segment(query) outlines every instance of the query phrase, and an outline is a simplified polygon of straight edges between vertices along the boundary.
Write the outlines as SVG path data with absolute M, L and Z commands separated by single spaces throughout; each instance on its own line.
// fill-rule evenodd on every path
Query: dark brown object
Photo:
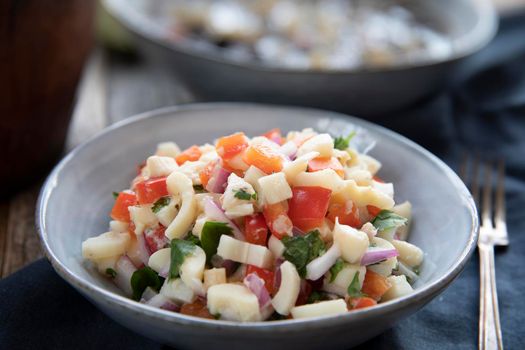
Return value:
M 0 2 L 0 150 L 2 157 L 0 176 L 0 196 L 4 196 L 44 175 L 62 153 L 73 105 L 77 84 L 81 75 L 82 68 L 92 46 L 95 2 L 91 0 L 8 0 Z

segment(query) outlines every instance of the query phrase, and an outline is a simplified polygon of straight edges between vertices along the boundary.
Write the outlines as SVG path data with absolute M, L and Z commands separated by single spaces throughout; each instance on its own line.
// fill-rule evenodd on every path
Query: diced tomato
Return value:
M 198 317 L 210 319 L 214 319 L 216 318 L 212 315 L 211 315 L 207 308 L 206 301 L 200 298 L 198 298 L 192 303 L 187 304 L 183 304 L 180 310 L 181 315 L 182 314 Z
M 265 205 L 263 209 L 263 213 L 266 223 L 270 230 L 272 234 L 278 238 L 278 239 L 282 239 L 285 235 L 292 230 L 293 226 L 292 222 L 289 217 L 287 213 L 288 209 L 285 202 L 280 202 L 275 204 L 269 205 L 270 204 Z
M 349 299 L 347 304 L 349 309 L 357 309 L 369 307 L 376 305 L 377 305 L 377 303 L 374 299 L 367 297 L 361 297 L 357 298 L 351 298 Z
M 165 234 L 166 227 L 160 224 L 157 228 L 153 229 L 148 229 L 144 231 L 144 236 L 146 244 L 150 253 L 151 254 L 165 247 L 167 243 L 167 239 Z
M 367 269 L 364 281 L 363 283 L 362 292 L 368 296 L 376 300 L 380 300 L 381 297 L 390 289 L 391 285 L 387 278 L 373 271 Z
M 333 169 L 340 177 L 344 178 L 344 170 L 340 162 L 334 157 L 318 157 L 313 159 L 308 162 L 308 172 L 314 172 L 326 169 Z
M 239 132 L 234 134 L 220 138 L 219 138 L 217 142 L 216 147 L 217 152 L 220 157 L 226 160 L 231 159 L 244 150 L 248 147 L 248 141 L 246 137 L 243 132 Z
M 187 161 L 196 161 L 201 157 L 202 153 L 197 145 L 194 145 L 185 150 L 176 157 L 176 162 L 180 165 L 181 165 Z
M 289 202 L 289 209 L 288 214 L 293 223 L 293 225 L 306 232 L 314 228 L 322 226 L 328 207 L 331 194 L 331 190 L 322 187 L 314 186 L 297 186 L 292 188 L 293 196 Z
M 375 206 L 369 205 L 367 205 L 367 210 L 370 215 L 374 218 L 381 212 L 381 209 Z
M 246 216 L 244 221 L 245 223 L 245 237 L 247 242 L 260 245 L 265 246 L 268 238 L 268 228 L 263 214 L 259 213 L 252 215 Z
M 376 175 L 377 176 L 373 176 L 373 180 L 378 181 L 376 182 L 384 183 L 385 181 L 378 176 Z
M 125 191 L 120 193 L 116 199 L 110 215 L 112 219 L 120 221 L 129 222 L 130 220 L 130 215 L 128 209 L 129 206 L 133 206 L 137 204 L 137 198 L 135 193 Z
M 260 278 L 264 280 L 265 286 L 268 292 L 272 295 L 273 295 L 275 291 L 274 286 L 274 281 L 275 275 L 274 271 L 269 270 L 261 268 L 251 265 L 247 265 L 246 275 L 251 274 L 249 273 L 254 273 Z
M 351 201 L 344 202 L 334 202 L 329 205 L 327 217 L 333 222 L 335 223 L 337 217 L 340 224 L 347 225 L 356 228 L 361 227 L 361 221 L 359 215 L 359 211 L 356 205 Z
M 268 174 L 281 171 L 283 166 L 283 160 L 282 156 L 275 150 L 267 145 L 261 144 L 257 144 L 248 147 L 243 155 L 243 159 L 246 164 L 255 166 L 265 173 Z
M 199 172 L 199 177 L 201 181 L 202 186 L 205 188 L 207 185 L 211 177 L 215 167 L 217 165 L 218 161 L 219 160 L 213 160 L 208 163 L 204 168 L 204 169 Z
M 272 129 L 262 135 L 263 136 L 276 143 L 280 145 L 282 145 L 284 142 L 281 131 L 279 128 L 276 128 Z
M 139 204 L 149 204 L 153 203 L 162 197 L 167 196 L 168 194 L 166 182 L 166 177 L 159 177 L 157 178 L 153 178 L 137 183 L 135 187 Z
M 295 306 L 299 306 L 304 305 L 306 304 L 313 290 L 312 286 L 309 281 L 302 279 L 301 281 L 299 294 L 297 298 Z

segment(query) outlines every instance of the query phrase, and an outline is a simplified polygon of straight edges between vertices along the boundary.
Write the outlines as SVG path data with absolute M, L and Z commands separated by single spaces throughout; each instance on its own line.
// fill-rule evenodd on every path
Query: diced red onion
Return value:
M 114 282 L 126 295 L 131 296 L 133 293 L 130 282 L 133 274 L 137 269 L 130 259 L 124 255 L 118 259 L 115 266 L 115 270 L 117 274 L 113 280 Z
M 250 273 L 244 278 L 243 283 L 255 294 L 259 301 L 259 305 L 261 309 L 267 307 L 270 303 L 271 299 L 269 294 L 262 279 L 254 273 Z
M 137 237 L 138 245 L 138 251 L 140 260 L 147 266 L 149 260 L 150 254 L 149 247 L 148 249 L 147 244 L 143 232 L 142 234 L 135 236 Z
M 231 173 L 223 168 L 220 164 L 216 164 L 213 170 L 210 178 L 205 188 L 208 191 L 214 193 L 224 193 L 227 183 L 228 178 Z
M 224 259 L 218 255 L 215 255 L 211 257 L 210 261 L 213 267 L 218 268 L 225 268 L 226 272 L 226 276 L 229 276 L 233 274 L 236 270 L 238 266 L 238 263 L 232 260 Z
M 224 210 L 210 197 L 205 198 L 204 208 L 205 214 L 208 219 L 220 222 L 224 222 L 228 224 L 228 225 L 232 230 L 235 238 L 243 241 L 245 240 L 244 235 L 240 230 L 236 224 L 225 215 Z
M 298 149 L 295 143 L 291 141 L 289 141 L 282 145 L 280 148 L 281 153 L 287 157 L 291 160 L 294 160 L 296 157 L 297 151 Z
M 147 305 L 158 308 L 170 311 L 179 311 L 180 307 L 176 304 L 163 295 L 162 294 L 158 294 L 153 297 L 144 303 Z
M 337 244 L 333 244 L 326 253 L 307 264 L 306 269 L 307 273 L 306 278 L 310 280 L 316 280 L 322 277 L 325 273 L 329 271 L 331 267 L 335 264 L 336 260 L 341 256 L 341 252 Z
M 360 263 L 363 266 L 371 265 L 387 259 L 390 258 L 398 256 L 398 253 L 396 249 L 369 249 L 363 256 Z

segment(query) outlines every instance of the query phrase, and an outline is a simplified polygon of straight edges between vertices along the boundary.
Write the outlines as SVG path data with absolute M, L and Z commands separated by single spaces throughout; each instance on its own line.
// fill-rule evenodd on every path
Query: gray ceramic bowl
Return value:
M 308 109 L 277 107 L 248 104 L 202 104 L 169 108 L 147 113 L 112 126 L 73 151 L 59 163 L 47 180 L 38 202 L 37 221 L 44 249 L 56 271 L 75 288 L 111 318 L 125 326 L 152 339 L 184 349 L 284 349 L 297 348 L 302 350 L 323 348 L 342 349 L 358 344 L 380 333 L 419 309 L 445 289 L 461 271 L 475 247 L 478 228 L 477 214 L 470 194 L 458 177 L 442 162 L 427 151 L 405 138 L 383 128 L 361 120 L 334 113 Z M 205 320 L 161 310 L 137 303 L 123 296 L 116 287 L 84 262 L 81 255 L 81 242 L 106 230 L 113 200 L 111 193 L 127 187 L 135 172 L 135 166 L 152 153 L 159 141 L 173 140 L 182 146 L 208 142 L 219 136 L 241 130 L 250 135 L 256 135 L 277 126 L 285 131 L 310 127 L 338 134 L 352 125 L 366 129 L 378 143 L 371 153 L 383 163 L 382 176 L 394 182 L 397 200 L 409 199 L 413 204 L 415 218 L 409 240 L 425 250 L 426 256 L 415 292 L 411 295 L 370 308 L 335 317 L 242 324 L 224 321 Z
M 215 52 L 204 52 L 193 45 L 176 44 L 167 39 L 166 29 L 157 21 L 146 15 L 139 4 L 145 1 L 113 0 L 104 0 L 105 8 L 131 32 L 142 53 L 149 58 L 164 64 L 187 83 L 199 99 L 210 101 L 249 101 L 310 106 L 342 111 L 358 115 L 375 115 L 398 109 L 430 94 L 460 78 L 469 64 L 467 58 L 487 44 L 493 37 L 497 28 L 497 15 L 490 0 L 445 0 L 435 1 L 421 0 L 401 1 L 410 6 L 419 18 L 428 22 L 449 36 L 453 47 L 452 55 L 443 58 L 422 60 L 379 68 L 332 71 L 294 70 L 283 68 L 273 68 L 254 62 L 237 62 Z M 156 5 L 163 6 L 161 1 Z

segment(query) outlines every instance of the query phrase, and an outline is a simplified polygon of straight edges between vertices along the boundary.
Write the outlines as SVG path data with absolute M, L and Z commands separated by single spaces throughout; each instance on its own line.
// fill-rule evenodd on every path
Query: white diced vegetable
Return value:
M 363 207 L 369 205 L 375 206 L 381 209 L 391 209 L 394 205 L 394 200 L 380 191 L 370 186 L 358 186 L 356 182 L 352 180 L 345 180 L 343 185 L 341 189 L 341 193 L 353 201 L 356 206 Z
M 267 268 L 271 267 L 274 258 L 269 249 L 263 246 L 249 243 L 238 240 L 226 235 L 222 235 L 217 250 L 217 254 L 223 258 L 246 264 L 253 265 L 263 268 Z
M 211 286 L 219 284 L 223 284 L 227 282 L 226 277 L 226 269 L 224 268 L 211 268 L 213 269 L 205 270 L 204 273 L 204 286 L 206 290 L 210 288 Z
M 258 180 L 263 177 L 267 175 L 259 169 L 253 166 L 250 166 L 246 172 L 244 176 L 244 180 L 250 184 L 251 184 L 254 189 L 258 194 L 258 201 L 259 205 L 262 205 L 263 203 L 262 195 L 260 195 L 261 191 Z
M 381 163 L 379 161 L 372 157 L 368 155 L 364 154 L 360 154 L 359 157 L 359 161 L 362 163 L 366 164 L 367 167 L 369 172 L 373 175 L 374 175 L 379 171 L 381 167 Z
M 116 220 L 112 220 L 109 224 L 110 231 L 112 231 L 118 233 L 128 232 L 129 226 L 130 225 L 126 222 Z
M 297 158 L 291 162 L 287 162 L 283 167 L 283 171 L 285 175 L 288 182 L 293 183 L 296 176 L 301 173 L 307 171 L 308 163 L 311 160 L 319 156 L 319 152 L 309 152 Z
M 336 222 L 333 233 L 334 239 L 334 243 L 338 245 L 341 251 L 341 254 L 344 260 L 350 263 L 359 263 L 362 257 L 365 253 L 369 245 L 369 239 L 367 234 L 357 230 L 347 225 L 341 225 L 336 218 Z
M 139 205 L 135 206 L 131 206 L 127 208 L 130 214 L 130 217 L 133 222 L 135 226 L 135 234 L 139 235 L 143 233 L 146 227 L 153 227 L 158 224 L 158 220 L 154 213 L 153 213 L 151 209 L 151 205 Z
M 106 258 L 121 255 L 126 251 L 130 240 L 130 237 L 128 233 L 118 233 L 109 231 L 96 237 L 89 238 L 82 243 L 82 254 L 85 259 L 94 261 L 102 258 Z
M 282 242 L 278 238 L 273 235 L 271 235 L 268 241 L 268 247 L 269 249 L 272 253 L 274 258 L 281 258 L 286 248 Z
M 413 290 L 412 286 L 408 283 L 405 275 L 399 276 L 393 276 L 387 277 L 387 281 L 391 284 L 391 286 L 386 293 L 382 296 L 381 301 L 387 301 L 411 294 Z
M 229 175 L 227 186 L 221 199 L 222 207 L 225 211 L 225 215 L 229 218 L 232 219 L 253 214 L 254 210 L 253 206 L 255 191 L 252 186 L 242 178 L 233 173 Z M 245 200 L 243 196 L 247 197 Z
M 206 255 L 203 249 L 199 246 L 195 246 L 193 252 L 185 257 L 183 262 L 180 267 L 180 277 L 183 282 L 188 286 L 196 293 L 200 295 L 204 295 L 204 287 L 202 282 L 203 276 L 206 260 Z
M 208 219 L 204 214 L 200 214 L 197 218 L 194 225 L 192 229 L 192 234 L 196 236 L 200 239 L 201 237 L 202 230 L 204 225 Z
M 371 184 L 372 180 L 372 175 L 368 170 L 360 168 L 361 167 L 351 167 L 349 168 L 345 168 L 345 179 L 348 180 L 353 180 L 360 186 L 367 186 Z
M 170 266 L 171 258 L 170 253 L 171 255 L 171 248 L 164 248 L 157 251 L 150 256 L 148 262 L 148 266 L 158 273 L 163 270 L 164 270 Z
M 259 309 L 259 303 L 257 298 L 246 286 L 239 284 L 218 284 L 208 288 L 207 299 L 207 306 L 211 314 L 216 315 L 220 315 L 220 318 L 224 320 L 245 322 L 261 320 L 261 315 Z
M 193 290 L 184 283 L 179 277 L 175 279 L 166 279 L 159 293 L 178 304 L 190 303 L 194 302 L 197 297 Z
M 175 158 L 176 157 L 181 153 L 180 149 L 176 143 L 172 142 L 162 142 L 164 143 L 159 143 L 157 146 L 156 155 Z
M 327 292 L 335 294 L 342 297 L 346 297 L 348 287 L 351 283 L 356 273 L 358 274 L 359 288 L 363 288 L 362 287 L 366 273 L 366 267 L 355 264 L 351 264 L 345 263 L 343 267 L 339 272 L 333 282 L 330 283 L 331 275 L 327 276 L 324 280 L 323 286 L 323 290 Z
M 300 289 L 300 277 L 294 265 L 288 261 L 286 261 L 280 266 L 281 276 L 281 284 L 278 291 L 272 300 L 272 306 L 274 307 L 275 311 L 282 315 L 288 315 L 290 311 L 295 305 Z
M 325 133 L 326 134 L 319 134 L 309 139 L 302 144 L 299 148 L 297 154 L 299 157 L 305 154 L 313 151 L 318 152 L 321 157 L 331 157 L 333 153 L 334 145 L 334 141 L 330 135 Z
M 174 171 L 178 168 L 178 164 L 176 163 L 175 159 L 171 157 L 157 156 L 149 156 L 146 162 L 146 166 L 148 170 L 150 177 L 161 177 L 170 175 Z
M 405 225 L 398 227 L 396 232 L 400 240 L 406 240 L 408 236 L 408 234 L 411 222 L 412 212 L 412 206 L 410 202 L 406 201 L 393 207 L 392 210 L 395 213 L 407 219 L 407 221 L 406 225 Z
M 160 223 L 167 228 L 176 216 L 178 212 L 176 205 L 177 205 L 176 201 L 172 198 L 169 204 L 163 207 L 156 213 L 155 214 Z
M 392 183 L 384 183 L 373 180 L 371 182 L 371 186 L 389 197 L 392 198 L 394 197 L 394 188 Z
M 341 256 L 341 252 L 337 244 L 333 244 L 324 254 L 308 263 L 306 267 L 307 275 L 306 273 L 306 278 L 310 280 L 314 281 L 322 277 L 335 263 L 337 259 Z
M 392 270 L 396 267 L 397 263 L 397 257 L 393 257 L 387 259 L 384 261 L 368 266 L 368 270 L 369 269 L 373 271 L 386 277 L 392 275 Z M 374 237 L 371 241 L 372 246 L 379 249 L 395 249 L 395 247 L 388 241 L 384 239 L 378 237 Z
M 113 282 L 128 296 L 132 296 L 133 292 L 130 281 L 133 273 L 137 270 L 135 266 L 127 256 L 121 256 L 117 261 L 115 267 L 116 275 L 113 280 Z
M 397 250 L 399 254 L 398 259 L 407 265 L 413 268 L 418 266 L 422 264 L 423 258 L 423 251 L 418 247 L 412 244 L 405 241 L 398 240 L 394 240 L 391 242 Z
M 117 255 L 117 256 L 102 258 L 93 261 L 96 265 L 99 272 L 106 275 L 108 269 L 112 269 L 115 270 L 115 266 L 117 261 L 120 257 L 120 255 Z
M 283 172 L 279 172 L 273 174 L 262 177 L 258 180 L 261 191 L 259 194 L 262 195 L 264 202 L 268 204 L 275 204 L 282 201 L 286 200 L 292 197 L 292 191 L 287 181 L 285 176 Z
M 292 182 L 293 186 L 317 186 L 329 189 L 333 192 L 338 192 L 342 190 L 344 186 L 344 182 L 338 174 L 332 169 L 324 169 L 319 171 L 313 172 L 304 172 L 300 173 L 294 178 Z
M 293 319 L 316 317 L 334 315 L 346 313 L 348 311 L 346 303 L 343 299 L 335 299 L 337 300 L 322 301 L 317 303 L 299 306 L 292 308 L 291 312 Z
M 197 207 L 194 195 L 193 183 L 188 177 L 181 173 L 177 172 L 174 172 L 168 176 L 166 181 L 167 185 L 168 193 L 174 196 L 180 196 L 181 200 L 181 206 L 177 215 L 167 228 L 165 234 L 169 239 L 180 238 L 186 235 L 193 223 L 197 214 Z

